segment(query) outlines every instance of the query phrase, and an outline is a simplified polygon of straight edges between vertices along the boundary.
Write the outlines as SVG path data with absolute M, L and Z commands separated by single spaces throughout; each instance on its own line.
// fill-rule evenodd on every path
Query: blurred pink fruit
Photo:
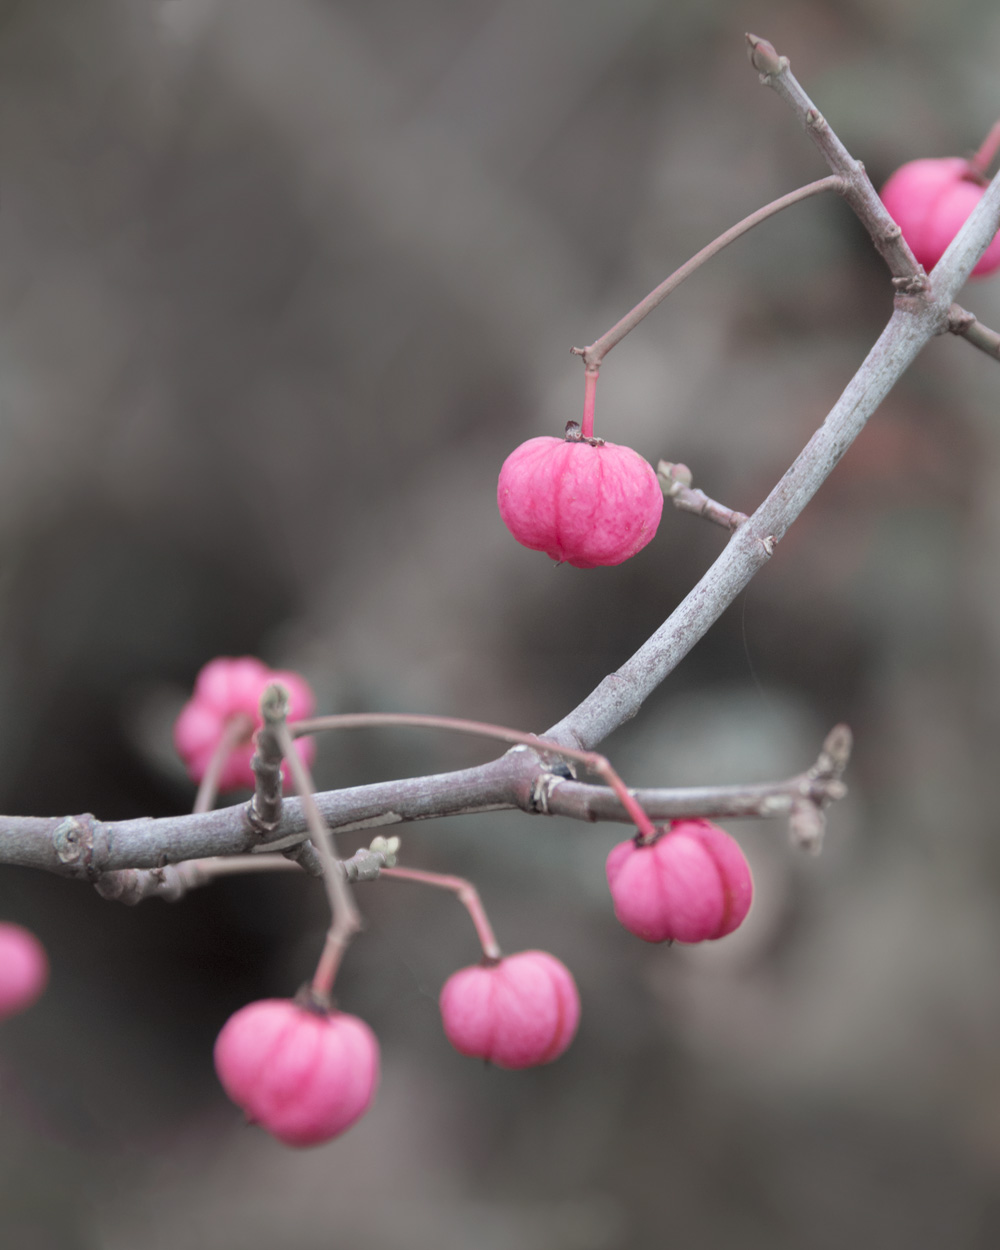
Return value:
M 985 188 L 979 180 L 968 176 L 972 168 L 964 158 L 929 158 L 909 162 L 896 171 L 882 188 L 881 197 L 886 208 L 899 227 L 918 261 L 929 271 L 934 267 L 983 194 Z M 973 270 L 973 276 L 985 276 L 1000 267 L 1000 234 L 992 242 Z
M 228 722 L 240 714 L 250 719 L 251 724 L 245 740 L 235 747 L 222 769 L 218 787 L 221 793 L 243 787 L 253 788 L 255 780 L 250 764 L 254 749 L 250 739 L 253 731 L 261 726 L 259 702 L 264 689 L 274 681 L 283 685 L 289 693 L 289 721 L 306 718 L 315 710 L 315 697 L 303 677 L 291 671 L 272 671 L 258 659 L 219 657 L 204 665 L 196 680 L 194 694 L 182 710 L 174 726 L 174 742 L 192 780 L 197 783 L 201 781 Z M 314 740 L 297 739 L 296 750 L 308 766 L 316 753 Z M 289 780 L 286 763 L 282 772 L 287 785 Z
M 39 998 L 47 983 L 49 972 L 48 958 L 43 946 L 33 933 L 15 923 L 0 923 L 0 1020 L 25 1010 Z
M 285 1144 L 298 1147 L 310 1146 L 331 1140 L 355 1123 L 371 1105 L 379 1081 L 379 1047 L 371 1028 L 359 1018 L 340 1012 L 321 1013 L 288 1000 L 261 1000 L 241 1008 L 226 1022 L 214 1046 L 215 1069 L 228 1096 L 255 1122 Z

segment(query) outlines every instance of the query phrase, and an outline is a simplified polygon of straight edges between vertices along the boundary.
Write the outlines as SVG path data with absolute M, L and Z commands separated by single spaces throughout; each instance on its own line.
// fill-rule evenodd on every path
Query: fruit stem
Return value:
M 249 739 L 254 727 L 254 720 L 245 713 L 238 713 L 228 719 L 224 726 L 223 732 L 210 759 L 198 789 L 193 808 L 193 813 L 205 813 L 212 808 L 218 793 L 218 784 L 222 770 L 232 751 L 238 746 Z
M 703 264 L 738 238 L 780 211 L 805 199 L 830 190 L 841 192 L 845 189 L 845 181 L 840 175 L 830 175 L 787 194 L 758 209 L 712 241 L 681 266 L 658 286 L 600 338 L 586 348 L 572 348 L 573 353 L 582 357 L 588 371 L 596 371 L 607 354 L 682 282 Z
M 318 717 L 295 722 L 288 727 L 289 732 L 297 736 L 330 730 L 388 726 L 440 729 L 495 739 L 528 747 L 537 752 L 554 754 L 583 763 L 587 769 L 602 777 L 615 793 L 643 836 L 655 837 L 654 825 L 606 758 L 598 753 L 570 748 L 538 736 L 488 723 L 441 716 L 399 713 L 356 713 Z
M 592 367 L 588 366 L 585 372 L 585 392 L 583 414 L 581 429 L 581 439 L 589 439 L 593 437 L 593 433 L 595 409 L 596 387 L 599 373 L 599 366 Z
M 969 164 L 976 173 L 984 175 L 1000 150 L 1000 119 L 993 125 L 977 151 L 971 158 Z
M 472 883 L 463 878 L 421 870 L 395 867 L 381 869 L 379 876 L 412 881 L 454 892 L 469 914 L 477 933 L 485 959 L 495 963 L 501 959 L 502 953 L 477 890 Z
M 288 764 L 293 783 L 301 799 L 310 835 L 322 865 L 324 882 L 331 911 L 332 921 L 312 982 L 312 988 L 319 1001 L 328 1002 L 344 952 L 361 925 L 360 917 L 347 883 L 344 871 L 337 857 L 332 833 L 324 821 L 315 800 L 313 782 L 308 769 L 295 749 L 292 736 L 287 725 L 283 722 L 273 727 L 283 754 Z

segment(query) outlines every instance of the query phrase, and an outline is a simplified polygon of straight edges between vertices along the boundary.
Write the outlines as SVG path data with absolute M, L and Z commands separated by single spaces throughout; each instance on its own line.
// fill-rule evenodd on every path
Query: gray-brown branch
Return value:
M 822 484 L 896 381 L 931 338 L 951 328 L 953 301 L 1000 225 L 1000 178 L 995 178 L 926 282 L 904 243 L 885 224 L 867 189 L 863 169 L 848 154 L 789 73 L 786 61 L 759 39 L 751 44 L 755 66 L 794 108 L 837 174 L 850 179 L 856 192 L 847 198 L 864 222 L 874 225 L 873 237 L 898 281 L 895 311 L 881 335 L 818 430 L 759 508 L 735 531 L 721 555 L 656 633 L 625 663 L 543 736 L 589 751 L 632 716 L 770 558 L 778 542 Z M 261 844 L 242 807 L 156 820 L 101 822 L 89 815 L 58 820 L 28 817 L 0 817 L 0 862 L 25 865 L 94 880 L 102 873 L 130 868 L 154 868 L 192 858 L 246 853 Z M 538 810 L 537 790 L 551 773 L 533 752 L 518 748 L 481 768 L 317 794 L 321 814 L 335 831 L 375 827 L 426 818 L 514 808 Z M 640 791 L 642 804 L 654 819 L 675 815 L 761 815 L 768 796 L 758 795 L 756 811 L 739 810 L 734 791 L 729 808 L 718 790 L 700 798 L 698 792 Z M 620 820 L 623 812 L 601 788 L 560 781 L 546 798 L 549 812 Z M 285 800 L 277 828 L 263 849 L 294 846 L 307 829 L 300 800 Z

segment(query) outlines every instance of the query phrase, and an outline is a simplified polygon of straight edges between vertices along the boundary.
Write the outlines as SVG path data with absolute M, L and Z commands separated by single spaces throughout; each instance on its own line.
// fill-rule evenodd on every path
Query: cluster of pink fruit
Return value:
M 249 1118 L 286 1144 L 303 1147 L 330 1140 L 353 1124 L 371 1105 L 379 1078 L 379 1046 L 369 1026 L 355 1016 L 327 1008 L 306 990 L 295 1000 L 268 1000 L 252 1003 L 235 1013 L 223 1027 L 215 1047 L 215 1067 L 227 1093 Z M 626 928 L 649 942 L 697 942 L 723 937 L 741 924 L 751 904 L 752 884 L 749 867 L 734 839 L 705 820 L 676 821 L 647 841 L 638 836 L 614 847 L 607 860 L 607 875 L 616 914 Z M 552 1062 L 565 1051 L 575 1034 L 580 1016 L 580 1000 L 571 972 L 550 953 L 534 950 L 485 960 L 453 973 L 440 992 L 440 1008 L 445 1035 L 459 1052 L 510 1070 Z M 177 721 L 174 739 L 194 781 L 201 781 L 215 744 L 237 716 L 259 728 L 258 703 L 265 687 L 277 678 L 287 685 L 301 715 L 312 711 L 312 694 L 298 675 L 272 672 L 258 661 L 246 658 L 213 660 L 199 676 L 194 695 Z M 236 787 L 252 780 L 243 742 L 222 774 Z

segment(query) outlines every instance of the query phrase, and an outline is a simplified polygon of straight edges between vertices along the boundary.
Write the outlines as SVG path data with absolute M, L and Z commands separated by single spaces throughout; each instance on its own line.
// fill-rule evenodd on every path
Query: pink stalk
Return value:
M 969 165 L 978 173 L 984 175 L 1000 150 L 1000 119 L 991 128 L 978 150 L 970 160 Z
M 311 838 L 323 867 L 323 875 L 332 916 L 332 922 L 312 982 L 313 998 L 323 1006 L 329 1005 L 333 985 L 344 953 L 354 935 L 361 927 L 360 918 L 334 847 L 332 834 L 324 821 L 314 798 L 314 787 L 309 770 L 295 749 L 289 728 L 282 723 L 274 727 L 282 751 L 289 766 L 294 784 L 302 800 Z
M 593 437 L 596 389 L 599 369 L 588 367 L 585 372 L 585 392 L 583 416 L 581 430 L 581 438 L 588 439 Z
M 297 736 L 331 730 L 389 726 L 440 729 L 495 739 L 529 747 L 537 752 L 554 754 L 583 763 L 587 769 L 603 778 L 615 793 L 646 841 L 656 838 L 655 827 L 607 759 L 598 753 L 573 749 L 534 735 L 484 722 L 432 715 L 393 713 L 356 713 L 310 718 L 292 723 L 287 727 L 290 733 Z
M 614 347 L 694 271 L 738 238 L 770 217 L 796 203 L 829 190 L 841 192 L 846 188 L 844 179 L 835 174 L 806 185 L 762 207 L 733 226 L 702 249 L 667 278 L 601 337 L 592 344 L 582 349 L 572 348 L 573 353 L 582 357 L 588 371 L 597 370 L 607 353 Z
M 476 930 L 486 960 L 495 963 L 501 959 L 501 951 L 478 893 L 472 883 L 462 878 L 422 870 L 395 867 L 381 869 L 379 876 L 413 881 L 453 892 L 468 911 Z

